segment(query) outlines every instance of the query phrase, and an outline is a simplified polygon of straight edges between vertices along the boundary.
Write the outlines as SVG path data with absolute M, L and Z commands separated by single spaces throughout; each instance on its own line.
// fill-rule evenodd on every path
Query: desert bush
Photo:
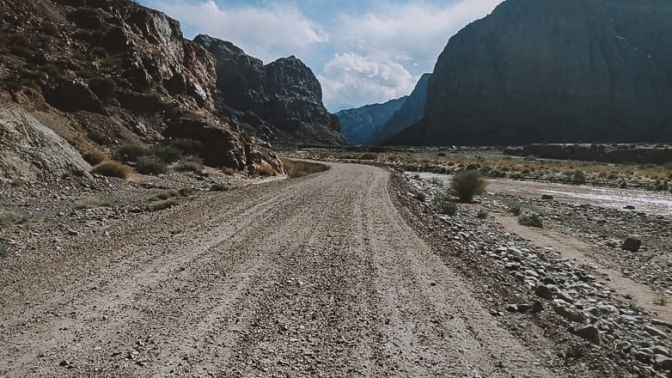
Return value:
M 105 58 L 109 55 L 108 54 L 104 47 L 96 47 L 91 50 L 91 52 L 92 54 L 100 58 Z
M 218 192 L 228 191 L 232 189 L 232 188 L 230 185 L 221 183 L 215 183 L 210 187 L 210 191 L 220 191 Z
M 113 144 L 113 140 L 105 134 L 99 131 L 95 130 L 94 130 L 87 133 L 87 137 L 96 143 L 102 146 L 109 146 Z
M 360 161 L 361 160 L 377 160 L 378 156 L 378 155 L 371 153 L 366 153 L 359 156 Z
M 444 197 L 437 199 L 435 203 L 436 208 L 438 213 L 446 215 L 453 216 L 457 213 L 458 209 L 458 205 L 448 197 L 444 195 Z
M 171 208 L 179 204 L 178 200 L 175 198 L 171 198 L 169 199 L 152 203 L 148 205 L 149 210 L 154 211 L 158 211 L 166 209 Z
M 46 21 L 44 22 L 43 22 L 40 29 L 42 33 L 54 37 L 58 36 L 59 32 L 59 30 L 57 26 L 50 22 Z
M 194 156 L 186 156 L 175 166 L 175 170 L 180 171 L 187 171 L 198 172 L 202 171 L 204 167 L 202 159 L 198 157 Z
M 427 198 L 426 194 L 422 192 L 419 192 L 414 195 L 414 197 L 415 199 L 421 202 L 425 202 Z
M 86 151 L 82 154 L 82 158 L 87 162 L 92 165 L 96 165 L 99 164 L 104 161 L 106 157 L 104 153 L 98 150 L 92 149 L 87 151 Z
M 11 183 L 12 187 L 17 188 L 23 188 L 25 184 L 25 183 L 22 179 L 18 178 L 15 179 L 11 181 L 13 182 Z
M 487 184 L 486 180 L 483 178 L 480 172 L 473 170 L 475 171 L 462 171 L 455 174 L 451 181 L 451 189 L 461 202 L 471 202 L 474 196 L 483 193 Z
M 0 211 L 0 226 L 8 226 L 12 225 L 21 224 L 28 222 L 30 218 L 26 215 L 14 212 L 8 211 Z
M 586 183 L 587 180 L 586 175 L 583 171 L 579 170 L 575 170 L 572 176 L 572 183 L 577 184 L 582 184 Z
M 174 197 L 178 197 L 180 195 L 178 191 L 176 190 L 170 189 L 172 190 L 167 190 L 160 193 L 155 197 L 159 200 L 167 200 Z
M 541 228 L 543 228 L 543 219 L 538 214 L 534 213 L 529 213 L 531 214 L 523 214 L 519 216 L 518 221 L 519 224 L 526 226 Z
M 147 148 L 139 144 L 129 143 L 125 143 L 117 149 L 116 154 L 116 158 L 124 162 L 136 162 L 140 158 L 146 155 L 148 151 Z
M 296 178 L 303 177 L 308 175 L 325 171 L 330 169 L 327 165 L 316 163 L 298 161 L 281 158 L 283 164 L 288 177 L 292 178 Z
M 136 168 L 139 173 L 146 174 L 154 175 L 166 173 L 168 172 L 168 165 L 163 161 L 154 156 L 143 156 L 138 159 L 136 163 Z
M 186 188 L 182 188 L 179 190 L 179 194 L 184 197 L 188 197 L 196 194 L 197 193 L 196 189 L 189 187 L 184 187 Z
M 90 209 L 104 207 L 108 207 L 112 206 L 113 202 L 111 200 L 102 198 L 95 196 L 87 196 L 83 197 L 76 201 L 75 206 L 76 209 Z
M 479 211 L 477 213 L 477 218 L 480 219 L 486 219 L 488 217 L 488 213 L 487 211 L 483 209 L 479 209 Z
M 205 149 L 205 145 L 201 141 L 192 139 L 174 139 L 169 142 L 169 146 L 173 147 L 181 151 L 185 155 L 201 156 Z
M 116 90 L 116 83 L 112 79 L 104 77 L 95 77 L 88 80 L 88 85 L 89 87 L 103 103 L 109 103 L 112 98 L 114 98 Z
M 168 164 L 176 162 L 182 159 L 183 155 L 181 151 L 175 147 L 163 145 L 154 145 L 149 149 L 148 154 L 154 157 L 158 160 Z
M 278 174 L 277 173 L 271 166 L 267 165 L 261 165 L 257 167 L 256 168 L 256 174 L 262 177 L 270 177 L 275 176 Z
M 10 248 L 7 244 L 0 242 L 0 259 L 5 259 L 11 256 L 11 250 Z
M 92 173 L 97 174 L 104 176 L 110 177 L 114 177 L 126 180 L 130 174 L 130 168 L 118 162 L 114 161 L 108 161 L 100 164 L 96 166 L 92 169 Z
M 508 210 L 510 213 L 516 216 L 519 216 L 521 213 L 521 207 L 518 205 L 514 205 L 510 207 L 509 206 Z

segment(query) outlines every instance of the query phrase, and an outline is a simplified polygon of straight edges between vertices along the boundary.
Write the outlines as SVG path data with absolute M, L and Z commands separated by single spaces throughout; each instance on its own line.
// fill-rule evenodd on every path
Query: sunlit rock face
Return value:
M 501 4 L 491 15 L 468 26 L 451 38 L 438 60 L 429 87 L 424 119 L 389 143 L 396 144 L 492 145 L 523 144 L 537 142 L 626 142 L 672 140 L 672 61 L 672 38 L 668 38 L 672 17 L 672 2 L 657 0 L 626 0 L 604 1 L 568 0 L 508 0 Z
M 229 42 L 203 35 L 195 37 L 195 42 L 204 47 L 216 57 L 217 93 L 216 106 L 219 111 L 241 123 L 244 129 L 249 129 L 261 138 L 282 143 L 344 145 L 348 143 L 340 133 L 341 129 L 339 119 L 327 111 L 322 102 L 322 87 L 312 71 L 300 60 L 293 56 L 279 59 L 266 65 L 260 60 L 245 54 L 243 50 Z

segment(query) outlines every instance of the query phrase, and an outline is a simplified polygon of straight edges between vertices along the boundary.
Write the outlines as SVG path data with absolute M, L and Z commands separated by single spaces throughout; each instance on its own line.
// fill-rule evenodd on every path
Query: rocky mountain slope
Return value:
M 203 141 L 209 150 L 206 161 L 209 165 L 252 171 L 265 164 L 282 171 L 282 165 L 272 152 L 256 145 L 254 139 L 241 135 L 232 122 L 214 115 L 215 61 L 211 54 L 195 43 L 184 39 L 178 22 L 161 13 L 141 6 L 130 0 L 4 0 L 0 5 L 3 16 L 0 20 L 0 101 L 4 104 L 11 103 L 34 117 L 81 152 L 94 148 L 111 155 L 119 144 L 126 141 L 151 144 L 164 140 L 167 134 L 193 139 L 208 138 Z M 18 111 L 0 113 L 0 124 L 24 123 L 27 116 Z M 23 173 L 3 170 L 0 175 L 9 176 Z M 23 139 L 29 139 L 29 133 L 23 133 Z M 26 161 L 36 167 L 36 161 Z M 19 141 L 17 145 L 28 145 Z
M 426 100 L 428 85 L 432 74 L 423 74 L 420 79 L 404 104 L 387 122 L 378 129 L 373 132 L 367 144 L 376 145 L 383 144 L 384 142 L 393 137 L 414 124 L 423 117 Z
M 506 0 L 489 16 L 468 26 L 452 38 L 439 58 L 429 87 L 427 104 L 423 120 L 388 143 L 395 144 L 431 144 L 500 145 L 539 142 L 623 142 L 672 140 L 672 39 L 666 38 L 672 17 L 672 3 L 659 0 L 574 0 L 560 1 L 538 0 Z
M 296 57 L 282 58 L 266 65 L 260 60 L 245 54 L 243 50 L 229 42 L 199 34 L 194 41 L 208 50 L 216 58 L 217 90 L 215 105 L 218 111 L 239 122 L 242 126 L 264 139 L 285 144 L 307 144 L 346 145 L 347 141 L 340 133 L 341 127 L 337 117 L 327 111 L 322 102 L 322 90 L 319 82 L 311 70 Z
M 372 104 L 357 108 L 343 110 L 336 113 L 336 115 L 339 119 L 342 127 L 342 133 L 349 142 L 354 145 L 361 145 L 368 144 L 372 134 L 376 131 L 383 125 L 406 103 L 408 96 L 405 96 L 398 99 L 394 99 L 381 104 Z

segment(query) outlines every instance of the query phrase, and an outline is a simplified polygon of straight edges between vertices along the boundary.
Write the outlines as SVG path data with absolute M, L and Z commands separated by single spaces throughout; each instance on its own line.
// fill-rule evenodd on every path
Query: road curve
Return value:
M 117 221 L 99 233 L 66 241 L 63 249 L 55 252 L 48 242 L 36 242 L 36 252 L 0 266 L 0 377 L 49 376 L 142 377 L 190 376 L 241 377 L 556 377 L 542 368 L 539 360 L 496 322 L 472 295 L 469 286 L 416 235 L 392 204 L 388 171 L 370 166 L 334 164 L 330 171 L 300 179 L 243 188 L 230 193 L 207 193 L 176 208 Z

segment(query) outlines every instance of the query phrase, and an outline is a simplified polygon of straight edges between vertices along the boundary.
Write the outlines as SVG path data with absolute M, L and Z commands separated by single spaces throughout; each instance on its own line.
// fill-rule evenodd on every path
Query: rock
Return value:
M 672 91 L 661 91 L 658 85 L 672 76 L 672 44 L 657 37 L 668 32 L 672 11 L 666 2 L 657 2 L 641 8 L 635 0 L 612 2 L 589 2 L 574 0 L 549 3 L 541 1 L 511 0 L 501 3 L 490 15 L 467 26 L 451 38 L 437 61 L 428 90 L 424 118 L 386 143 L 390 145 L 518 145 L 530 143 L 565 143 L 579 140 L 590 143 L 606 139 L 624 141 L 654 141 L 672 140 L 672 108 L 666 105 L 672 102 Z
M 538 296 L 547 300 L 552 300 L 553 298 L 553 294 L 552 292 L 547 286 L 543 285 L 538 285 L 535 290 L 535 294 Z
M 553 308 L 556 313 L 564 318 L 573 322 L 580 323 L 585 323 L 586 319 L 585 315 L 584 315 L 579 311 L 573 310 L 560 305 L 553 306 Z
M 547 195 L 546 194 L 542 195 L 541 199 L 544 200 L 552 200 L 555 198 L 551 195 Z
M 518 307 L 517 308 L 518 312 L 523 313 L 530 311 L 533 307 L 528 304 L 520 304 L 516 306 Z
M 59 110 L 66 112 L 88 111 L 98 113 L 104 115 L 108 115 L 101 101 L 83 80 L 76 78 L 58 78 L 53 86 L 45 86 L 42 90 L 46 102 Z
M 600 345 L 600 333 L 598 329 L 592 325 L 588 325 L 583 327 L 571 329 L 571 333 L 584 339 L 589 341 L 594 344 Z
M 533 304 L 532 311 L 532 313 L 538 313 L 544 310 L 544 306 L 542 302 L 539 300 L 535 300 Z
M 640 248 L 642 243 L 638 236 L 631 236 L 627 238 L 626 239 L 622 245 L 622 249 L 634 252 L 638 252 Z
M 633 345 L 629 342 L 622 342 L 618 344 L 618 348 L 624 352 L 627 353 L 631 350 L 632 346 Z
M 346 139 L 340 134 L 341 128 L 338 118 L 327 111 L 322 102 L 322 89 L 320 83 L 310 69 L 296 57 L 282 58 L 266 65 L 260 60 L 245 54 L 243 50 L 229 42 L 213 38 L 206 35 L 199 35 L 193 40 L 208 50 L 216 58 L 217 84 L 217 110 L 234 118 L 242 118 L 244 112 L 251 112 L 267 123 L 267 127 L 279 131 L 266 136 L 285 139 L 282 141 L 304 144 L 348 145 Z M 258 127 L 253 131 L 258 135 L 266 133 Z
M 658 319 L 652 319 L 651 322 L 655 325 L 663 326 L 669 329 L 672 329 L 672 324 L 668 322 Z
M 636 351 L 634 355 L 635 359 L 641 362 L 646 363 L 650 363 L 653 356 L 653 354 L 649 351 L 643 350 L 639 349 L 641 350 Z
M 518 312 L 518 306 L 514 304 L 509 304 L 506 308 L 507 311 L 513 313 Z
M 635 210 L 635 206 L 629 205 L 625 206 L 624 205 L 623 209 L 630 210 Z
M 661 369 L 669 371 L 672 371 L 672 359 L 661 355 L 657 355 L 655 356 L 654 357 L 654 361 L 656 366 Z
M 656 355 L 662 355 L 668 357 L 670 357 L 670 353 L 669 350 L 662 346 L 655 346 L 651 348 L 652 352 Z
M 654 336 L 658 336 L 663 338 L 667 338 L 667 334 L 664 332 L 652 326 L 645 326 L 644 329 L 647 333 Z
M 564 291 L 559 291 L 557 295 L 558 298 L 563 300 L 568 303 L 572 303 L 574 302 L 574 298 L 571 295 Z

